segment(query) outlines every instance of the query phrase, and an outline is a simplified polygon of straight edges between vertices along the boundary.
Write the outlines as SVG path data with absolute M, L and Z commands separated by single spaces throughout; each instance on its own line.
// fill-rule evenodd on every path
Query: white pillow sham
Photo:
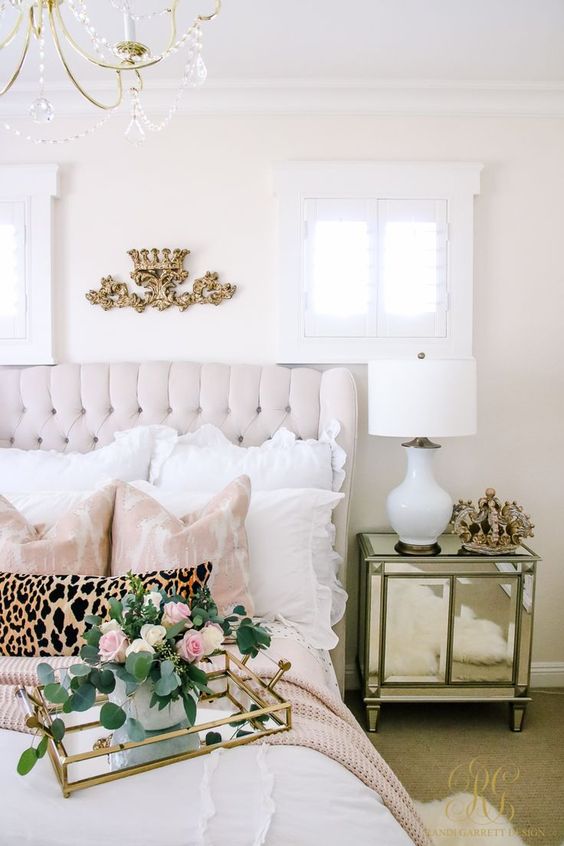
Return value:
M 232 479 L 244 474 L 250 477 L 253 490 L 274 490 L 286 488 L 313 488 L 339 491 L 345 478 L 344 468 L 346 454 L 336 441 L 341 425 L 336 421 L 331 421 L 318 440 L 300 440 L 292 432 L 280 428 L 273 437 L 259 446 L 245 447 L 236 446 L 215 426 L 207 423 L 194 432 L 161 440 L 156 447 L 151 465 L 150 482 L 165 490 L 206 492 L 216 493 L 230 483 Z
M 246 522 L 250 562 L 250 590 L 255 606 L 255 614 L 266 619 L 279 619 L 292 625 L 317 649 L 331 649 L 337 644 L 337 638 L 331 627 L 335 621 L 335 595 L 342 616 L 347 595 L 336 579 L 336 568 L 340 560 L 333 551 L 331 543 L 331 513 L 344 495 L 316 488 L 253 492 Z M 52 525 L 66 512 L 89 494 L 82 492 L 55 491 L 48 493 L 11 493 L 6 497 L 26 518 L 30 523 Z M 156 499 L 175 516 L 180 517 L 205 505 L 210 497 L 209 493 L 185 493 L 164 491 L 144 481 L 136 481 L 134 485 Z M 323 574 L 326 584 L 319 580 L 317 572 Z
M 153 454 L 162 438 L 170 441 L 171 431 L 169 427 L 155 425 L 138 427 L 115 433 L 113 443 L 87 453 L 63 452 L 52 450 L 23 450 L 15 448 L 0 448 L 0 494 L 21 491 L 31 492 L 40 491 L 89 491 L 113 479 L 131 481 L 142 478 L 147 479 Z

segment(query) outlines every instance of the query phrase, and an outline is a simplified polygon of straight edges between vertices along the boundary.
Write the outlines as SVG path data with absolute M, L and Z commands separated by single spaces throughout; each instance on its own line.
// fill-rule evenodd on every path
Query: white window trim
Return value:
M 466 357 L 472 355 L 473 272 L 473 199 L 479 192 L 482 163 L 339 161 L 313 162 L 297 161 L 278 164 L 275 169 L 275 187 L 279 202 L 279 263 L 278 296 L 279 319 L 278 361 L 282 363 L 364 363 L 375 358 L 409 356 L 418 352 L 444 357 Z M 425 339 L 363 338 L 313 338 L 305 336 L 303 291 L 304 245 L 304 200 L 308 198 L 325 198 L 446 199 L 448 203 L 449 260 L 448 321 L 447 338 Z
M 40 165 L 0 165 L 0 201 L 23 201 L 25 205 L 26 250 L 26 336 L 22 339 L 0 339 L 0 365 L 54 364 L 52 320 L 52 274 L 53 266 L 52 221 L 53 199 L 59 196 L 58 166 L 54 164 Z

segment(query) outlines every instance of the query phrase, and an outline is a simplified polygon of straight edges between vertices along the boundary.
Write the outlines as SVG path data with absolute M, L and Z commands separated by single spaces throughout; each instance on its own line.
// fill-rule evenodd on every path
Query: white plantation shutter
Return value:
M 26 252 L 25 241 L 25 202 L 0 202 L 0 339 L 17 339 L 25 337 L 26 325 L 26 273 L 25 256 Z
M 447 299 L 447 202 L 443 200 L 375 199 L 306 199 L 304 205 L 305 222 L 304 271 L 305 335 L 309 337 L 404 338 L 440 338 L 446 335 Z

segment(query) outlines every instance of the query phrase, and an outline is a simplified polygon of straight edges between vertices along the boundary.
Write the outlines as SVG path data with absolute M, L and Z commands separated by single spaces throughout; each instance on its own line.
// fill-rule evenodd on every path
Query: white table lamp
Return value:
M 407 471 L 404 481 L 390 493 L 387 502 L 388 520 L 400 537 L 395 549 L 403 554 L 434 555 L 441 551 L 437 539 L 447 526 L 451 517 L 453 504 L 450 495 L 438 485 L 433 474 L 433 457 L 440 446 L 428 438 L 472 435 L 476 433 L 476 363 L 474 359 L 438 359 L 416 357 L 412 359 L 372 361 L 368 366 L 369 404 L 369 433 L 373 435 L 413 438 L 402 445 L 407 451 Z

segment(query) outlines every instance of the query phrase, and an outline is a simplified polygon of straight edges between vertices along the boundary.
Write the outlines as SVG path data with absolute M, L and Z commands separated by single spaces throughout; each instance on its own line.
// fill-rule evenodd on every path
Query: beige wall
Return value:
M 438 475 L 454 496 L 475 497 L 491 484 L 502 497 L 515 498 L 529 509 L 537 524 L 535 546 L 545 559 L 540 568 L 534 660 L 564 663 L 564 594 L 562 482 L 564 463 L 559 445 L 563 435 L 564 385 L 562 328 L 564 310 L 564 120 L 547 119 L 321 117 L 222 118 L 179 118 L 166 133 L 150 138 L 144 149 L 132 149 L 118 134 L 117 120 L 92 139 L 62 148 L 38 148 L 0 137 L 0 158 L 3 162 L 60 161 L 62 192 L 56 211 L 56 353 L 59 360 L 178 359 L 267 362 L 276 360 L 275 235 L 276 208 L 272 190 L 271 163 L 287 159 L 358 159 L 471 160 L 484 162 L 481 196 L 476 201 L 475 273 L 475 352 L 479 368 L 479 435 L 446 442 L 438 458 Z M 234 300 L 218 309 L 197 307 L 187 313 L 103 312 L 88 305 L 83 293 L 110 272 L 125 280 L 130 269 L 127 248 L 153 246 L 188 247 L 194 252 L 187 264 L 197 275 L 210 268 L 240 287 Z M 387 490 L 401 478 L 403 457 L 396 441 L 366 437 L 366 368 L 354 365 L 360 397 L 360 439 L 352 515 L 352 532 L 385 526 L 384 503 Z M 355 598 L 350 604 L 349 662 L 354 654 Z M 355 594 L 356 560 L 351 558 L 349 588 Z

